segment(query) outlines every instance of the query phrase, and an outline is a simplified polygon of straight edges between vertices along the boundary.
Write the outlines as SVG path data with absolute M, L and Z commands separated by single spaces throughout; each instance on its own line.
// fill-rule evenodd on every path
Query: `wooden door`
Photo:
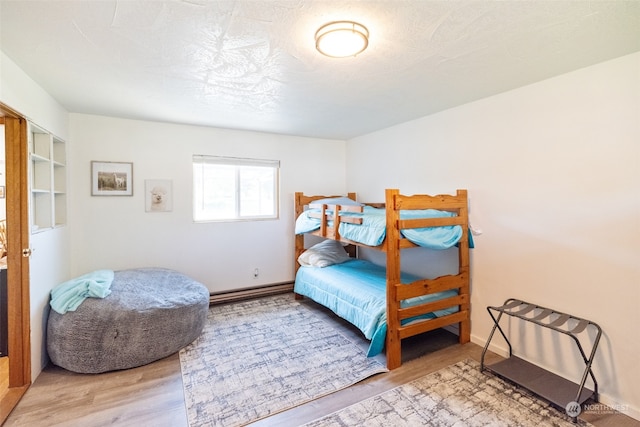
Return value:
M 7 263 L 8 335 L 9 373 L 8 390 L 0 395 L 0 424 L 2 424 L 30 385 L 31 381 L 30 320 L 29 281 L 29 211 L 27 121 L 9 107 L 0 104 L 0 116 L 5 128 L 5 138 L 7 246 L 8 250 Z

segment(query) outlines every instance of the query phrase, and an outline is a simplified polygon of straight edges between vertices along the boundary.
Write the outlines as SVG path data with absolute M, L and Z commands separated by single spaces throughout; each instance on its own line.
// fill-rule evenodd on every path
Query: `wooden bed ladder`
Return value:
M 387 354 L 387 368 L 394 369 L 401 365 L 401 339 L 409 336 L 457 323 L 459 327 L 459 342 L 462 344 L 470 341 L 470 282 L 467 190 L 457 190 L 456 196 L 445 195 L 433 196 L 418 195 L 414 196 L 402 196 L 397 189 L 388 189 L 385 194 L 387 219 L 386 253 L 387 271 L 387 336 L 386 340 Z M 401 236 L 400 229 L 440 226 L 445 225 L 461 225 L 462 235 L 458 244 L 459 262 L 459 274 L 417 281 L 410 285 L 401 284 L 401 273 L 400 250 L 413 245 Z M 457 305 L 460 309 L 452 314 L 429 320 L 410 326 L 401 326 L 401 320 L 408 317 L 412 310 L 400 308 L 400 301 L 413 296 L 443 291 L 449 289 L 458 289 L 458 295 L 447 299 L 426 304 L 433 311 Z M 433 218 L 418 220 L 402 220 L 399 213 L 403 209 L 423 209 L 431 205 L 434 209 L 450 211 L 456 213 L 456 217 Z

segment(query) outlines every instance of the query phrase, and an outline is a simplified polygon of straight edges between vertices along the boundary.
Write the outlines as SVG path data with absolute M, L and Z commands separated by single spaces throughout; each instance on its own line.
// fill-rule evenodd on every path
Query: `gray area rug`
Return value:
M 567 415 L 524 391 L 490 374 L 481 373 L 479 363 L 472 360 L 466 360 L 433 373 L 348 407 L 307 424 L 304 427 L 361 426 L 447 426 L 478 426 L 533 427 L 554 426 L 561 427 L 590 426 L 581 420 L 576 424 L 572 423 Z
M 301 304 L 295 301 L 292 294 L 288 294 L 211 307 L 202 336 L 179 352 L 189 423 L 191 427 L 208 426 L 240 426 L 302 404 L 347 387 L 375 374 L 388 371 L 381 363 L 374 359 L 366 357 L 365 352 Z

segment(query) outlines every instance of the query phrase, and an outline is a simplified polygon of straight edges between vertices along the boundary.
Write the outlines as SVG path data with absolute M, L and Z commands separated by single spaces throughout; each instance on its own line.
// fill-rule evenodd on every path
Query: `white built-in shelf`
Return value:
M 30 160 L 30 190 L 31 194 L 30 207 L 31 229 L 33 233 L 48 230 L 66 224 L 67 200 L 66 196 L 67 188 L 66 153 L 66 146 L 65 142 L 40 127 L 30 123 L 28 137 Z

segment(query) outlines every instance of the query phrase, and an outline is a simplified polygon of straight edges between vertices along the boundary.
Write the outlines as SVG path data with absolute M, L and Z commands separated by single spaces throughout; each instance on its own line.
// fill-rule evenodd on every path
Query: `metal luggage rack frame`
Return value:
M 502 306 L 488 306 L 487 310 L 494 323 L 493 327 L 482 352 L 481 359 L 481 371 L 487 370 L 521 386 L 538 395 L 549 402 L 566 410 L 575 422 L 580 411 L 574 409 L 570 415 L 569 405 L 574 404 L 581 405 L 590 398 L 598 402 L 598 385 L 592 369 L 593 362 L 602 332 L 600 326 L 589 320 L 513 298 L 508 298 Z M 513 355 L 512 345 L 500 325 L 500 320 L 504 314 L 524 320 L 569 336 L 575 343 L 582 357 L 585 367 L 580 384 L 575 383 L 519 358 Z M 484 364 L 485 355 L 497 329 L 508 344 L 509 358 L 491 365 Z M 590 325 L 596 329 L 597 333 L 588 358 L 577 335 L 587 329 Z M 593 390 L 587 389 L 585 386 L 588 376 L 593 380 Z M 569 322 L 576 323 L 572 328 Z

